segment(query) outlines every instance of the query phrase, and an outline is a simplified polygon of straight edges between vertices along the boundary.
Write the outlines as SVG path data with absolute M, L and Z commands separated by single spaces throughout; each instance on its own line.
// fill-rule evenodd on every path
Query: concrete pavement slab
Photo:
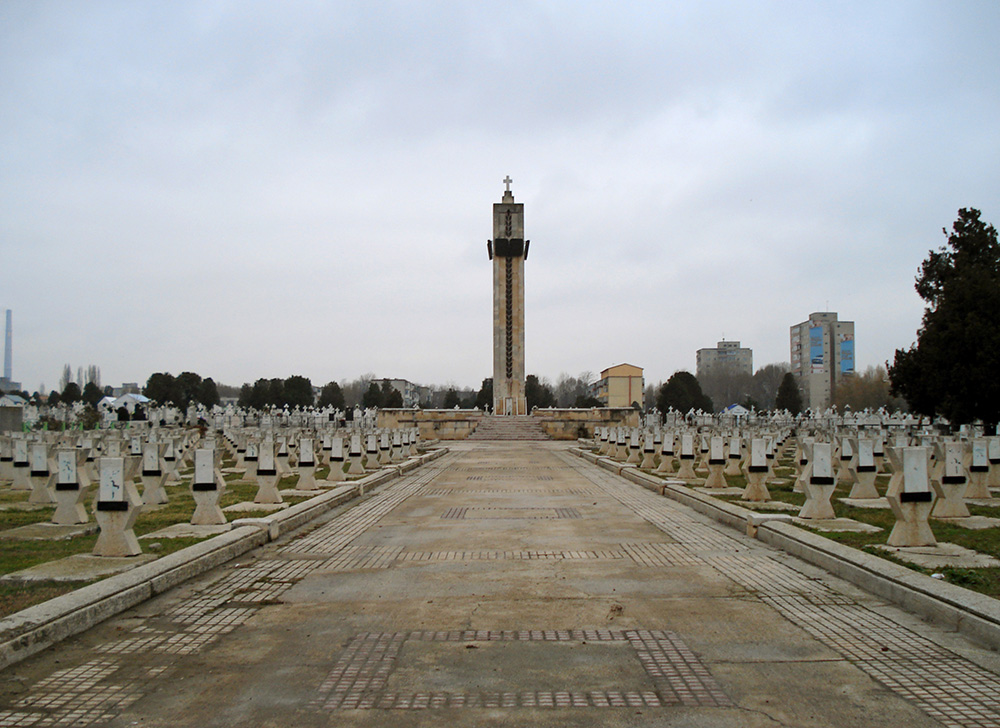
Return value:
M 983 649 L 921 622 L 833 577 L 568 452 L 558 443 L 470 443 L 353 503 L 336 508 L 300 529 L 8 670 L 0 686 L 0 726 L 74 719 L 85 725 L 204 726 L 421 726 L 425 725 L 724 726 L 974 726 L 1000 722 L 1000 680 Z

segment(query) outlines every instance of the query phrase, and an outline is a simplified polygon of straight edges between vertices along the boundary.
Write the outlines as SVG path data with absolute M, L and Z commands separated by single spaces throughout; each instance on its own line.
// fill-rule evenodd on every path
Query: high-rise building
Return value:
M 753 374 L 753 365 L 752 350 L 748 348 L 742 348 L 739 341 L 723 341 L 719 341 L 716 348 L 702 348 L 697 351 L 697 377 L 720 373 L 740 373 Z
M 791 372 L 796 378 L 803 396 L 803 406 L 815 411 L 825 409 L 830 406 L 838 384 L 846 377 L 855 374 L 854 321 L 839 321 L 837 312 L 817 312 L 810 314 L 808 320 L 790 327 L 790 358 Z

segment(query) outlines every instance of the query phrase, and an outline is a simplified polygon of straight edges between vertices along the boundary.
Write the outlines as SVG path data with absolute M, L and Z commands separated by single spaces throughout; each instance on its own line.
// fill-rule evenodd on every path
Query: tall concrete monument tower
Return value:
M 494 413 L 498 415 L 527 415 L 525 392 L 524 327 L 524 264 L 527 258 L 529 241 L 524 240 L 523 203 L 515 203 L 510 187 L 512 181 L 508 175 L 504 180 L 506 188 L 501 201 L 493 205 L 493 240 L 487 243 L 489 256 L 493 263 L 493 385 Z

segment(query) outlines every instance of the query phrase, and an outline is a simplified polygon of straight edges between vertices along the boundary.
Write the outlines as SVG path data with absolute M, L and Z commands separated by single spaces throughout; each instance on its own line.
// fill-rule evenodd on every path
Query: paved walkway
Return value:
M 259 551 L 0 673 L 0 726 L 382 726 L 438 725 L 710 726 L 1000 726 L 1000 657 L 918 620 L 836 579 L 572 456 L 558 443 L 464 443 L 439 460 L 324 519 L 299 535 Z

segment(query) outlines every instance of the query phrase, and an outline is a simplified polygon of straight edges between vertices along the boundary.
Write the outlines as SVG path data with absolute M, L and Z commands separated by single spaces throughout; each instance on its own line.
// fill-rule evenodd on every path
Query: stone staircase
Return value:
M 475 431 L 469 436 L 468 440 L 499 441 L 528 441 L 547 440 L 551 439 L 545 432 L 540 423 L 532 416 L 486 416 L 482 418 Z

